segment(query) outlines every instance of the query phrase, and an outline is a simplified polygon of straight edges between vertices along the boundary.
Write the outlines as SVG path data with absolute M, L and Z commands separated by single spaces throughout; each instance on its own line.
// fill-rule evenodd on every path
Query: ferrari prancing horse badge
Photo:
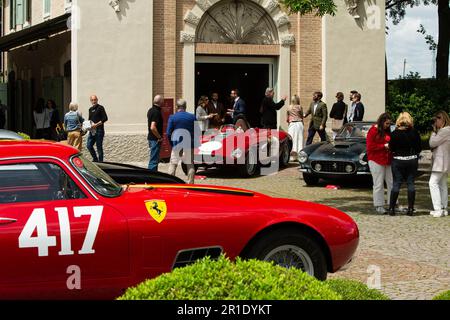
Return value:
M 151 217 L 159 223 L 160 223 L 165 219 L 167 211 L 167 206 L 165 201 L 163 200 L 146 200 L 145 203 L 147 210 Z

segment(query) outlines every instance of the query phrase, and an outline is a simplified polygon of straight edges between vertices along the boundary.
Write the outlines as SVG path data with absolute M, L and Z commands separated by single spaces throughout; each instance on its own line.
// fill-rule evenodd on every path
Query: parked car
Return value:
M 123 184 L 127 184 L 131 183 L 140 184 L 145 183 L 149 184 L 160 183 L 167 183 L 184 184 L 185 182 L 181 179 L 175 176 L 160 172 L 154 172 L 147 169 L 136 166 L 118 163 L 108 162 L 97 163 L 97 165 L 118 183 Z M 0 130 L 0 140 L 26 140 L 21 136 L 13 131 L 5 130 Z
M 317 184 L 320 178 L 325 179 L 335 179 L 350 178 L 358 176 L 370 176 L 370 170 L 368 164 L 366 149 L 366 137 L 369 130 L 376 122 L 353 122 L 345 124 L 337 135 L 334 141 L 329 141 L 312 144 L 304 148 L 299 154 L 300 170 L 303 174 L 303 179 L 307 185 L 313 185 Z
M 196 169 L 201 167 L 205 168 L 209 168 L 213 167 L 218 168 L 228 167 L 236 168 L 240 175 L 244 177 L 249 177 L 259 174 L 259 169 L 263 166 L 269 166 L 275 161 L 279 164 L 278 168 L 286 167 L 288 165 L 292 148 L 292 139 L 289 134 L 283 131 L 255 128 L 251 128 L 245 131 L 238 129 L 233 125 L 224 125 L 220 130 L 214 129 L 206 131 L 202 137 L 201 144 L 194 152 L 194 162 Z M 186 166 L 182 165 L 183 171 L 187 173 Z
M 23 140 L 24 138 L 17 133 L 9 130 L 0 129 L 0 140 Z
M 171 184 L 159 185 L 119 185 L 96 165 L 85 158 L 76 149 L 57 143 L 30 141 L 6 141 L 0 143 L 0 257 L 0 299 L 110 299 L 119 296 L 127 288 L 143 281 L 191 263 L 205 256 L 218 257 L 222 252 L 234 260 L 237 256 L 272 261 L 282 266 L 299 268 L 320 279 L 325 279 L 328 272 L 336 272 L 351 261 L 359 241 L 358 227 L 350 217 L 337 209 L 304 201 L 273 198 L 256 192 L 226 187 Z

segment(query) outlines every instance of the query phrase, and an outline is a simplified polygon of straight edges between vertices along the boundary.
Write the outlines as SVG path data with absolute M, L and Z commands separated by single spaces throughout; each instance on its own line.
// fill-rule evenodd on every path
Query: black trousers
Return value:
M 392 167 L 393 179 L 393 185 L 392 192 L 399 192 L 403 182 L 406 181 L 407 185 L 408 192 L 415 192 L 415 179 L 418 169 L 418 159 L 406 160 L 401 160 L 393 159 L 391 167 Z
M 308 136 L 307 140 L 306 145 L 308 145 L 312 144 L 316 132 L 318 133 L 320 137 L 322 142 L 325 141 L 327 141 L 327 138 L 325 130 L 317 130 L 313 127 L 310 127 L 308 131 Z

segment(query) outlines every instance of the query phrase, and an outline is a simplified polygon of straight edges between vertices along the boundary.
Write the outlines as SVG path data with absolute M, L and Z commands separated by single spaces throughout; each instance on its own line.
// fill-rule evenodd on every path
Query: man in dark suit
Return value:
M 357 93 L 353 95 L 353 101 L 355 104 L 355 109 L 353 117 L 353 121 L 363 121 L 365 110 L 365 108 L 362 102 L 361 101 L 361 94 L 359 93 Z
M 285 104 L 287 97 L 283 97 L 282 101 L 275 103 L 273 99 L 275 93 L 273 88 L 267 88 L 266 90 L 265 97 L 262 102 L 260 111 L 262 115 L 262 122 L 263 128 L 268 129 L 277 129 L 277 111 L 281 109 Z
M 307 112 L 304 116 L 304 118 L 311 114 L 312 116 L 310 123 L 306 145 L 311 145 L 316 132 L 318 133 L 322 141 L 327 141 L 326 131 L 325 133 L 326 124 L 328 117 L 327 105 L 323 102 L 321 100 L 323 96 L 322 92 L 315 92 L 313 95 L 313 101 L 310 106 Z
M 206 110 L 208 114 L 216 114 L 216 116 L 215 116 L 209 120 L 209 127 L 212 128 L 219 128 L 224 124 L 226 111 L 224 105 L 217 99 L 219 99 L 219 95 L 217 92 L 213 92 L 211 96 L 211 100 L 209 102 L 207 106 L 207 110 Z
M 245 120 L 246 118 L 246 105 L 245 101 L 241 98 L 240 99 L 240 94 L 238 89 L 233 89 L 230 95 L 233 103 L 233 109 L 229 109 L 228 112 L 231 112 L 233 120 L 233 124 L 235 124 L 238 119 L 244 117 Z

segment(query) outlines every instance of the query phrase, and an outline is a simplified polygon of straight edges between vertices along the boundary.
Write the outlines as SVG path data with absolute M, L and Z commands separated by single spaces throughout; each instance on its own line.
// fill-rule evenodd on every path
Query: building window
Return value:
M 11 31 L 15 31 L 17 26 L 18 25 L 22 25 L 24 28 L 29 26 L 31 23 L 31 0 L 10 0 L 10 27 Z
M 44 19 L 49 18 L 51 14 L 51 0 L 43 0 L 43 15 Z

